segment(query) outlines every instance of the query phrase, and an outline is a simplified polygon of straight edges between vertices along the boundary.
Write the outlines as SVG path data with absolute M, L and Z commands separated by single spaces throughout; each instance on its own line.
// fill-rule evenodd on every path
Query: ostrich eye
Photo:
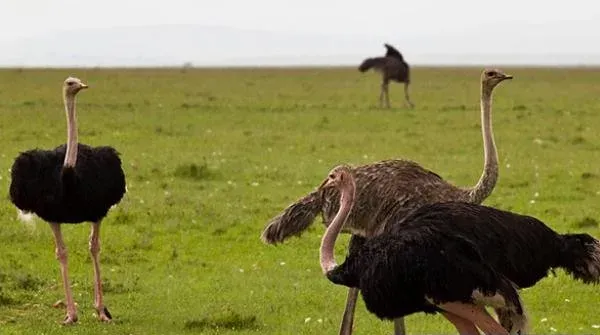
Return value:
M 334 174 L 330 174 L 328 177 L 328 178 L 333 179 L 335 178 L 335 175 Z
M 490 71 L 489 73 L 488 71 L 488 76 L 491 76 L 489 77 L 494 76 L 497 74 L 495 71 Z
M 72 82 L 68 82 L 67 85 L 70 86 L 74 85 L 76 83 Z

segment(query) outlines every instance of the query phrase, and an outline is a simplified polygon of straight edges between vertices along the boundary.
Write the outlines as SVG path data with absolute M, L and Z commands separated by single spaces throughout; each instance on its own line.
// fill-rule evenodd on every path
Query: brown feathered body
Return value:
M 353 168 L 352 173 L 356 183 L 356 200 L 355 205 L 344 226 L 344 231 L 364 237 L 375 236 L 386 230 L 395 219 L 407 215 L 425 204 L 448 201 L 459 201 L 479 203 L 490 194 L 496 181 L 496 173 L 490 178 L 482 178 L 486 184 L 472 189 L 463 189 L 450 184 L 435 173 L 422 167 L 413 161 L 397 159 L 382 161 Z M 277 243 L 295 235 L 299 235 L 310 226 L 318 214 L 322 214 L 323 220 L 326 226 L 335 215 L 339 207 L 339 194 L 334 188 L 314 191 L 290 206 L 269 222 L 262 235 L 263 240 L 268 243 Z
M 346 232 L 365 237 L 378 235 L 386 229 L 396 215 L 403 217 L 425 204 L 459 198 L 467 201 L 471 200 L 468 192 L 447 182 L 434 172 L 423 168 L 416 163 L 408 160 L 389 160 L 372 164 L 364 165 L 353 169 L 353 175 L 360 187 L 356 190 L 356 204 L 345 227 Z M 328 188 L 323 193 L 322 213 L 324 222 L 327 226 L 339 209 L 339 192 L 334 188 Z

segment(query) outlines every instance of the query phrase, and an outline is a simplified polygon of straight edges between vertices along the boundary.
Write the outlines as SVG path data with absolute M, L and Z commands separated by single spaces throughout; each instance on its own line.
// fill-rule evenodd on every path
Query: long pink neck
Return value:
M 64 97 L 64 101 L 66 112 L 68 127 L 68 135 L 66 153 L 63 167 L 74 167 L 76 163 L 78 150 L 78 141 L 77 124 L 75 106 L 75 97 L 73 94 L 69 94 L 65 93 Z
M 352 181 L 340 189 L 341 194 L 340 203 L 340 207 L 336 215 L 327 229 L 322 238 L 320 250 L 320 263 L 323 273 L 325 274 L 337 267 L 334 256 L 334 248 L 336 240 L 354 204 L 355 192 L 355 183 Z

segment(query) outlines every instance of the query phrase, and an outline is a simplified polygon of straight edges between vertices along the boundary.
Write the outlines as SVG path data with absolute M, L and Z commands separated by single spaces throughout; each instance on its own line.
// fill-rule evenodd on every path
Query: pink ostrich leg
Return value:
M 94 270 L 94 288 L 95 294 L 94 305 L 96 309 L 98 314 L 98 318 L 102 321 L 110 322 L 112 318 L 110 313 L 104 305 L 103 301 L 102 284 L 101 279 L 99 259 L 100 245 L 99 237 L 100 225 L 100 221 L 92 223 L 90 239 L 89 244 L 91 256 L 93 262 Z
M 72 293 L 68 276 L 68 259 L 66 247 L 63 240 L 60 223 L 50 223 L 50 226 L 54 234 L 56 247 L 55 251 L 57 259 L 59 260 L 61 268 L 61 272 L 66 302 L 67 314 L 62 324 L 72 324 L 77 322 L 77 311 L 73 300 Z

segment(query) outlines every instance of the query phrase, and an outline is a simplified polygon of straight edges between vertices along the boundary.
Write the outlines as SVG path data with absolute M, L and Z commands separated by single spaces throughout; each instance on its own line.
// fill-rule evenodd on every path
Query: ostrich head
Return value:
M 63 88 L 65 95 L 73 96 L 79 92 L 80 90 L 88 88 L 88 85 L 84 84 L 80 79 L 73 77 L 69 77 L 64 81 Z
M 487 69 L 483 71 L 481 78 L 482 84 L 485 88 L 490 90 L 492 89 L 501 82 L 508 79 L 512 79 L 514 76 L 506 74 L 498 69 Z
M 328 176 L 322 183 L 318 189 L 335 188 L 341 189 L 346 188 L 349 186 L 349 183 L 354 183 L 352 176 L 351 167 L 347 165 L 340 165 L 333 168 L 330 172 Z

